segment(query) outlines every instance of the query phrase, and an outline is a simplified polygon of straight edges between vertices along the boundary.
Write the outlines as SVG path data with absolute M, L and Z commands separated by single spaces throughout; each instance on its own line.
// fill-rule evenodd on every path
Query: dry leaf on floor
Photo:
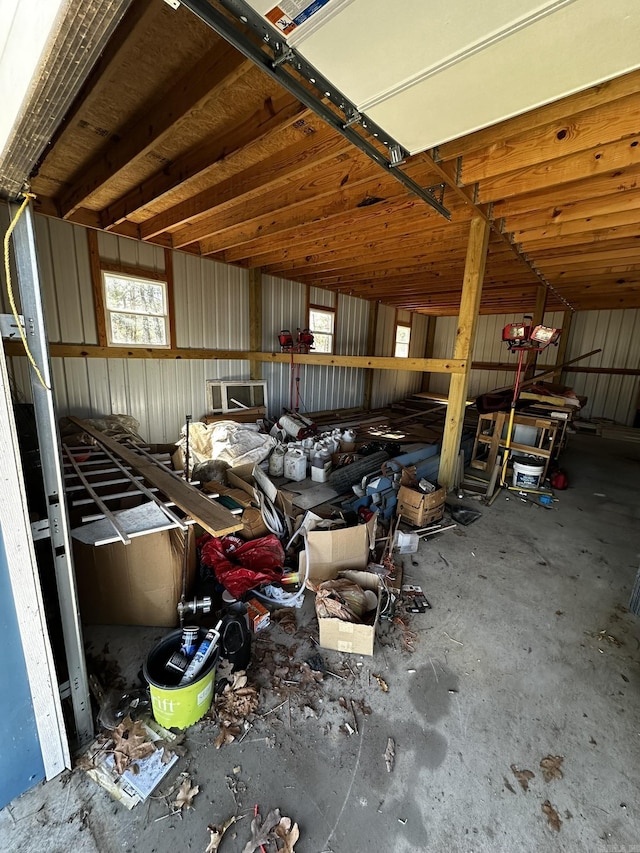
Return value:
M 322 682 L 324 677 L 321 671 L 312 669 L 307 662 L 300 663 L 300 669 L 302 674 L 301 683 L 304 684 L 312 684 L 318 682 Z
M 542 805 L 542 811 L 547 816 L 548 822 L 551 828 L 559 832 L 561 827 L 562 822 L 556 809 L 551 804 L 549 800 L 546 800 Z
M 387 683 L 379 674 L 372 673 L 372 677 L 376 680 L 380 688 L 384 692 L 388 692 L 389 688 Z
M 243 853 L 252 853 L 262 845 L 267 845 L 275 828 L 279 823 L 281 819 L 279 809 L 274 809 L 267 814 L 263 821 L 259 814 L 254 817 L 251 824 L 251 830 L 252 836 L 243 849 Z
M 528 790 L 529 780 L 535 778 L 535 774 L 531 771 L 527 769 L 519 770 L 516 765 L 512 764 L 511 769 L 514 775 L 522 788 L 525 792 Z
M 297 630 L 297 622 L 295 612 L 290 608 L 282 608 L 272 612 L 271 616 L 272 620 L 277 621 L 284 632 L 292 636 Z
M 542 770 L 544 781 L 548 783 L 554 779 L 558 779 L 563 778 L 563 773 L 560 767 L 564 759 L 562 756 L 556 756 L 548 755 L 540 761 L 540 766 Z
M 302 709 L 303 711 L 304 719 L 317 718 L 317 713 L 314 708 L 309 705 L 304 705 Z
M 188 777 L 182 783 L 175 799 L 172 804 L 173 808 L 179 810 L 192 808 L 194 798 L 199 792 L 199 785 L 191 786 L 191 781 Z
M 294 847 L 299 838 L 299 828 L 297 823 L 293 823 L 290 817 L 282 817 L 275 829 L 275 834 L 278 839 L 283 842 L 283 845 L 278 847 L 279 853 L 295 853 Z
M 231 681 L 233 676 L 233 664 L 226 659 L 221 659 L 216 666 L 216 680 L 219 681 L 223 679 Z
M 384 755 L 387 771 L 390 772 L 393 770 L 395 762 L 395 743 L 392 738 L 388 738 L 387 744 Z
M 219 749 L 224 745 L 231 743 L 240 735 L 242 728 L 240 725 L 228 725 L 224 723 L 221 723 L 219 733 L 214 742 L 215 749 Z
M 120 774 L 134 761 L 143 759 L 151 755 L 155 750 L 154 744 L 148 740 L 148 734 L 142 722 L 138 720 L 134 723 L 128 715 L 123 721 L 112 733 L 114 762 L 116 771 Z
M 204 853 L 216 853 L 219 849 L 222 839 L 225 833 L 236 821 L 241 819 L 241 817 L 232 816 L 221 825 L 217 825 L 211 824 L 207 827 L 211 834 L 210 841 Z

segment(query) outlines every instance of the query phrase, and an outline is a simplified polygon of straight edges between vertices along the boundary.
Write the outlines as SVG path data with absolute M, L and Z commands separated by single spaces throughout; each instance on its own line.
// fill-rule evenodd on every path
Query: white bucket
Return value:
M 526 464 L 523 459 L 517 460 L 514 457 L 513 464 L 513 486 L 521 488 L 531 488 L 535 489 L 539 488 L 544 469 L 543 463 L 531 464 Z M 531 463 L 534 463 L 535 459 L 530 459 Z

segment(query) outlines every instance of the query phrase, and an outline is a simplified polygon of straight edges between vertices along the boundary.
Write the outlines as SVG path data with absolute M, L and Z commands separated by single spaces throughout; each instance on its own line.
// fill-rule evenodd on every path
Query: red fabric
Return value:
M 239 598 L 246 592 L 262 584 L 279 580 L 285 555 L 279 539 L 275 535 L 271 534 L 265 537 L 245 542 L 232 535 L 221 538 L 203 536 L 198 541 L 201 551 L 202 564 L 213 570 L 217 579 L 234 597 Z

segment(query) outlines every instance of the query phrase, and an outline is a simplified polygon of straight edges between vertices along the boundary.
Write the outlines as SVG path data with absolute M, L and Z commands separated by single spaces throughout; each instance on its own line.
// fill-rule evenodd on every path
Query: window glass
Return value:
M 162 347 L 169 346 L 168 333 L 167 291 L 166 282 L 145 279 L 108 272 L 103 272 L 103 278 L 107 333 L 109 345 L 151 346 Z
M 335 312 L 331 310 L 323 310 L 314 308 L 310 308 L 309 315 L 309 327 L 314 336 L 314 351 L 322 353 L 332 353 L 334 350 L 334 340 Z
M 395 348 L 395 357 L 407 358 L 409 355 L 409 350 L 411 330 L 411 326 L 402 325 L 398 324 L 396 327 Z

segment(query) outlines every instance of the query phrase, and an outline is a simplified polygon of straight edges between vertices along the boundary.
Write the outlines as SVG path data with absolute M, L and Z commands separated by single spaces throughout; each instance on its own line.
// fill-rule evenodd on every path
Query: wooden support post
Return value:
M 548 291 L 546 286 L 540 283 L 538 286 L 536 294 L 536 302 L 533 315 L 532 326 L 533 328 L 543 323 Z M 526 370 L 524 380 L 533 378 L 535 371 L 538 353 L 534 351 L 528 353 Z
M 465 368 L 463 372 L 451 375 L 447 408 L 438 479 L 440 485 L 450 489 L 454 484 L 468 389 L 472 353 L 476 329 L 489 240 L 490 226 L 486 220 L 478 216 L 471 221 L 457 331 L 454 350 L 454 357 L 465 361 Z
M 377 324 L 379 301 L 369 301 L 369 316 L 367 342 L 367 355 L 371 356 L 375 355 L 375 348 L 377 328 Z M 368 411 L 371 410 L 374 370 L 368 369 L 365 375 L 365 380 L 363 400 L 363 408 Z
M 558 345 L 556 359 L 556 366 L 560 366 L 564 364 L 567 352 L 573 312 L 569 310 L 564 312 L 563 319 L 562 333 Z M 557 369 L 550 378 L 552 382 L 557 381 L 561 383 L 562 369 Z
M 436 325 L 437 320 L 436 316 L 427 316 L 427 327 L 424 357 L 427 358 L 432 358 L 433 354 L 435 337 Z M 430 373 L 423 373 L 422 380 L 421 391 L 428 392 L 430 384 Z
M 257 352 L 262 350 L 262 272 L 260 268 L 254 268 L 249 270 L 249 337 L 250 351 Z M 253 359 L 250 363 L 250 380 L 258 380 L 262 379 L 262 363 Z

